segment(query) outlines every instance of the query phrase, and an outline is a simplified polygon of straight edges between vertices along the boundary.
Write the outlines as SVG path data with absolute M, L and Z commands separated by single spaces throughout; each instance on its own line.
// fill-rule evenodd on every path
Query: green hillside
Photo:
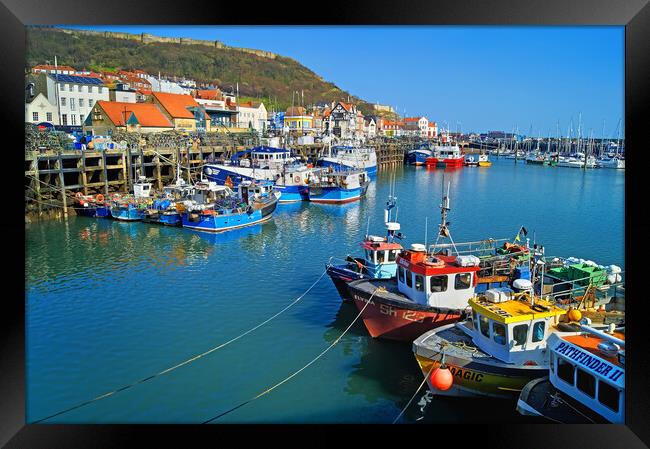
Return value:
M 141 69 L 153 75 L 183 76 L 194 79 L 198 82 L 211 82 L 227 89 L 239 82 L 240 96 L 262 99 L 269 109 L 283 110 L 292 105 L 292 92 L 304 90 L 304 104 L 350 99 L 358 104 L 363 114 L 373 114 L 372 106 L 320 77 L 315 73 L 292 59 L 280 56 L 273 59 L 232 49 L 174 43 L 144 43 L 134 40 L 77 33 L 70 34 L 45 27 L 27 27 L 27 40 L 26 69 L 49 61 L 53 63 L 55 54 L 60 65 L 69 65 L 77 69 L 103 70 L 130 69 Z

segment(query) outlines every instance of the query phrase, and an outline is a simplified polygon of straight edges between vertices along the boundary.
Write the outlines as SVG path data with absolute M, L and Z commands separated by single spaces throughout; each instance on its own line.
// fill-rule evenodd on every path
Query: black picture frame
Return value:
M 644 255 L 649 254 L 647 241 L 650 222 L 645 216 L 647 186 L 643 177 L 646 125 L 644 121 L 650 101 L 650 7 L 647 0 L 606 1 L 602 0 L 528 0 L 415 2 L 411 1 L 357 1 L 353 3 L 312 3 L 309 8 L 298 2 L 295 9 L 267 3 L 241 11 L 236 3 L 199 1 L 191 2 L 69 0 L 65 2 L 29 0 L 4 0 L 0 6 L 3 103 L 1 110 L 6 137 L 15 134 L 17 142 L 4 144 L 6 190 L 1 225 L 4 244 L 4 299 L 0 317 L 0 444 L 9 447 L 112 447 L 130 445 L 160 446 L 175 442 L 187 447 L 201 438 L 212 444 L 231 448 L 273 441 L 280 444 L 328 446 L 353 441 L 342 435 L 342 429 L 358 444 L 395 439 L 397 444 L 414 445 L 462 444 L 489 447 L 544 448 L 567 445 L 592 448 L 643 447 L 650 443 L 648 335 L 643 301 Z M 631 337 L 626 348 L 627 368 L 626 425 L 514 425 L 507 423 L 499 426 L 471 425 L 424 427 L 402 426 L 260 426 L 80 425 L 25 424 L 25 371 L 24 276 L 24 261 L 19 255 L 24 253 L 24 198 L 19 198 L 20 172 L 15 168 L 24 164 L 19 146 L 24 127 L 24 83 L 25 25 L 86 24 L 207 24 L 404 25 L 625 25 L 625 134 L 627 153 L 625 201 L 625 229 L 626 289 L 631 300 L 627 306 L 627 331 Z

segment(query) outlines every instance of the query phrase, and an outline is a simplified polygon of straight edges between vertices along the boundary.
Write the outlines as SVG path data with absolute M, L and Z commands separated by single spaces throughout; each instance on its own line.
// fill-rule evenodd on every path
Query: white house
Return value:
M 56 105 L 51 103 L 43 93 L 39 93 L 36 95 L 30 95 L 30 90 L 28 86 L 25 105 L 25 122 L 35 124 L 45 122 L 49 123 L 53 125 L 58 125 L 58 115 Z
M 366 117 L 364 121 L 364 134 L 368 137 L 370 138 L 375 136 L 377 131 L 377 125 L 374 118 L 372 117 Z
M 191 95 L 193 89 L 183 87 L 178 83 L 161 78 L 160 79 L 149 75 L 145 75 L 144 78 L 150 82 L 152 91 L 155 92 L 171 93 L 180 94 Z
M 109 101 L 109 89 L 105 86 L 100 78 L 84 76 L 64 75 L 47 75 L 47 96 L 50 102 L 58 105 L 60 120 L 60 125 L 77 126 L 81 126 L 94 105 L 99 100 Z
M 425 138 L 428 137 L 429 131 L 429 120 L 425 117 L 410 117 L 404 119 L 404 126 L 405 134 L 410 135 L 416 137 L 421 137 Z
M 137 96 L 136 91 L 128 87 L 128 85 L 117 83 L 115 89 L 109 89 L 109 95 L 110 101 L 116 102 L 129 103 L 137 103 Z
M 250 101 L 241 103 L 238 106 L 238 112 L 237 119 L 238 123 L 237 127 L 242 128 L 252 128 L 258 132 L 262 132 L 265 130 L 267 121 L 267 110 L 262 102 L 256 102 Z

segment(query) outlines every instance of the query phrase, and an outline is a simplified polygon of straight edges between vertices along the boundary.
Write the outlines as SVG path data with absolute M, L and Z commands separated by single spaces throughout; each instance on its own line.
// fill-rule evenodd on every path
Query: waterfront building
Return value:
M 396 121 L 383 120 L 381 126 L 381 135 L 391 137 L 398 137 L 403 135 L 404 126 L 404 122 Z
M 109 100 L 108 88 L 98 76 L 88 76 L 40 73 L 27 76 L 27 89 L 35 98 L 40 92 L 48 99 L 49 103 L 55 105 L 55 111 L 57 118 L 53 118 L 52 123 L 65 126 L 81 126 L 95 103 L 100 100 Z M 48 111 L 44 111 L 46 115 Z
M 106 101 L 100 100 L 94 106 L 88 117 L 84 123 L 83 129 L 84 133 L 91 133 L 94 135 L 111 135 L 116 131 L 139 132 L 145 133 L 169 131 L 174 129 L 174 124 L 165 115 L 157 105 L 149 103 L 141 103 Z
M 211 131 L 211 118 L 204 108 L 189 95 L 178 94 L 157 92 L 154 91 L 147 100 L 148 103 L 152 103 L 158 106 L 163 113 L 173 123 L 175 130 L 190 131 Z
M 214 131 L 219 131 L 225 128 L 232 130 L 238 126 L 238 112 L 236 103 L 233 100 L 234 97 L 226 96 L 218 89 L 214 89 L 204 90 L 198 89 L 193 92 L 195 101 L 203 107 L 211 119 L 211 125 Z
M 43 93 L 39 93 L 36 95 L 30 94 L 30 88 L 26 89 L 25 110 L 25 122 L 30 123 L 37 124 L 45 122 L 54 125 L 58 125 L 58 111 L 55 104 L 50 103 L 47 97 Z
M 239 128 L 244 128 L 253 129 L 261 134 L 266 129 L 267 111 L 263 103 L 261 102 L 247 101 L 249 102 L 243 102 L 238 105 L 237 123 Z
M 436 138 L 437 138 L 438 134 L 438 127 L 436 122 L 429 122 L 428 126 L 428 130 L 427 137 L 431 139 Z
M 364 125 L 364 134 L 369 138 L 371 138 L 375 136 L 377 132 L 377 125 L 374 117 L 370 116 L 366 117 L 365 116 Z
M 297 106 L 295 107 L 289 107 L 285 113 L 283 122 L 284 126 L 289 132 L 294 131 L 305 132 L 313 130 L 313 116 L 308 114 L 303 106 Z
M 109 98 L 111 102 L 137 103 L 137 95 L 136 90 L 130 88 L 128 84 L 116 83 L 113 87 L 109 86 Z
M 429 121 L 426 117 L 420 116 L 422 117 L 412 117 L 404 118 L 404 134 L 415 137 L 420 137 L 424 138 L 428 137 L 428 129 Z
M 350 138 L 356 136 L 357 122 L 356 117 L 357 113 L 354 105 L 350 103 L 340 102 L 340 101 L 333 104 L 329 118 L 329 129 L 332 134 L 340 138 Z

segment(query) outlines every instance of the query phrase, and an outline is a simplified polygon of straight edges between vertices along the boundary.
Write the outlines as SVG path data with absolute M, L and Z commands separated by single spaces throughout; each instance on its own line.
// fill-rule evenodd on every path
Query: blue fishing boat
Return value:
M 297 158 L 292 156 L 289 150 L 265 146 L 259 146 L 235 153 L 229 161 L 221 163 L 206 164 L 203 171 L 208 180 L 234 189 L 243 181 L 270 181 L 275 185 L 275 190 L 281 193 L 281 202 L 295 202 L 308 200 L 308 186 L 306 181 L 311 171 L 311 167 L 299 162 Z
M 149 206 L 145 211 L 143 221 L 149 223 L 156 223 L 168 226 L 182 226 L 182 218 L 176 207 L 177 203 L 184 200 L 190 199 L 195 192 L 194 187 L 186 184 L 184 180 L 179 177 L 173 185 L 164 187 L 161 197 L 153 200 Z M 179 168 L 178 173 L 181 173 Z
M 79 191 L 75 196 L 75 203 L 73 207 L 77 216 L 82 216 L 94 218 L 101 218 L 109 216 L 109 204 L 106 203 L 102 194 L 99 194 L 95 196 L 91 195 L 84 195 Z
M 272 182 L 261 182 L 241 181 L 236 196 L 228 186 L 218 186 L 213 183 L 205 189 L 201 189 L 201 184 L 197 183 L 195 187 L 204 196 L 204 200 L 197 200 L 198 196 L 182 203 L 181 210 L 182 226 L 187 228 L 201 231 L 216 232 L 226 231 L 256 224 L 270 219 L 277 206 L 281 194 L 273 189 Z
M 418 166 L 426 164 L 426 159 L 433 156 L 433 152 L 430 148 L 429 144 L 425 143 L 407 152 L 407 164 L 412 165 Z
M 400 244 L 395 242 L 395 238 L 402 239 L 403 237 L 401 233 L 394 234 L 400 230 L 400 223 L 391 220 L 390 213 L 396 204 L 396 198 L 390 195 L 385 212 L 384 220 L 387 231 L 386 237 L 371 235 L 367 234 L 361 244 L 364 251 L 364 257 L 355 257 L 348 255 L 343 264 L 334 264 L 334 258 L 330 258 L 326 266 L 327 272 L 344 302 L 352 301 L 348 288 L 348 283 L 358 279 L 387 279 L 396 277 L 397 267 L 396 260 L 398 255 L 403 248 Z
M 145 217 L 145 212 L 147 208 L 147 204 L 151 194 L 151 183 L 147 182 L 144 177 L 140 177 L 138 182 L 134 183 L 134 194 L 123 196 L 116 194 L 112 197 L 110 208 L 110 216 L 121 221 L 142 221 Z
M 335 171 L 346 170 L 362 170 L 366 172 L 368 177 L 375 177 L 377 169 L 377 160 L 374 148 L 365 148 L 348 145 L 338 145 L 329 147 L 327 151 L 317 162 L 318 166 L 327 168 L 332 167 Z
M 331 169 L 314 173 L 314 177 L 310 179 L 309 186 L 309 199 L 311 202 L 332 204 L 341 204 L 360 200 L 366 193 L 369 183 L 367 172 L 363 170 L 357 170 L 335 171 Z

